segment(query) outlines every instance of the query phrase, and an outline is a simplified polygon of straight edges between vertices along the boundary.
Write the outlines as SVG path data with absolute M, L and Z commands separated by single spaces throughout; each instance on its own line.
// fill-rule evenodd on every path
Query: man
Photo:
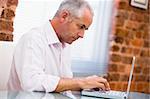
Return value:
M 64 0 L 61 4 L 53 19 L 49 21 L 44 25 L 41 27 L 35 28 L 31 30 L 21 38 L 21 39 L 16 47 L 13 58 L 11 72 L 8 83 L 8 89 L 11 90 L 21 90 L 34 91 L 57 92 L 61 92 L 69 90 L 77 90 L 97 88 L 105 90 L 109 90 L 110 88 L 108 83 L 107 80 L 101 77 L 95 76 L 91 76 L 83 78 L 73 78 L 72 72 L 71 69 L 71 63 L 69 51 L 69 44 L 73 44 L 71 43 L 79 38 L 83 38 L 85 30 L 87 30 L 91 24 L 92 22 L 93 16 L 93 12 L 89 5 L 86 1 L 82 0 Z

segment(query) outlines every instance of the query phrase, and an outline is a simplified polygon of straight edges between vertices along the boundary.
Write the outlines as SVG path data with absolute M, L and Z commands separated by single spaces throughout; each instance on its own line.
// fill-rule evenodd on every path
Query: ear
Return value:
M 65 10 L 61 12 L 60 15 L 60 21 L 61 23 L 69 20 L 70 15 L 69 11 Z

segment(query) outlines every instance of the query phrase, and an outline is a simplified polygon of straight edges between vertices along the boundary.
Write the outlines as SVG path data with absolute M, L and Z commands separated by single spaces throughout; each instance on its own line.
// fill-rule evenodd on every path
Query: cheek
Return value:
M 67 30 L 66 33 L 68 35 L 66 35 L 68 38 L 75 37 L 79 34 L 76 34 L 79 32 L 77 26 L 75 24 L 71 24 L 67 26 Z
M 72 28 L 70 31 L 71 34 L 69 35 L 76 36 L 77 36 L 79 31 L 78 30 L 77 28 Z
M 63 36 L 64 39 L 67 40 L 71 39 L 73 36 L 72 32 L 65 32 Z
M 68 26 L 68 30 L 72 32 L 77 32 L 78 28 L 76 25 L 77 24 L 71 24 Z

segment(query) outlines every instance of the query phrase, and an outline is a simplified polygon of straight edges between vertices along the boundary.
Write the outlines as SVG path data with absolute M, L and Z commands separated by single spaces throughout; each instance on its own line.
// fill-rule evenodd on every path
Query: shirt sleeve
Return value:
M 42 43 L 43 43 L 41 39 L 38 39 L 38 37 L 36 37 L 29 35 L 32 37 L 27 36 L 23 38 L 22 39 L 18 45 L 15 52 L 15 64 L 17 69 L 18 77 L 19 77 L 21 86 L 23 90 L 32 91 L 42 91 L 51 92 L 55 90 L 59 82 L 60 78 L 60 77 L 48 74 L 45 73 L 44 70 L 45 69 L 44 64 L 44 47 Z

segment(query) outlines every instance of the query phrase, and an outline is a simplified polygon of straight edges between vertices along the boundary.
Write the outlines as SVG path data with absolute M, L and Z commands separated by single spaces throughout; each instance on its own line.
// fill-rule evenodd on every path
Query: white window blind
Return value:
M 73 72 L 78 73 L 98 74 L 106 72 L 105 67 L 107 64 L 108 41 L 108 34 L 110 29 L 111 19 L 112 6 L 113 0 L 87 0 L 90 4 L 92 7 L 94 11 L 94 17 L 93 22 L 88 31 L 86 31 L 83 39 L 80 39 L 76 41 L 72 44 L 71 54 L 72 58 L 72 66 Z M 18 6 L 16 10 L 16 14 L 14 22 L 14 33 L 13 31 L 14 37 L 14 42 L 17 43 L 21 36 L 32 28 L 35 27 L 39 26 L 45 23 L 48 19 L 52 19 L 52 18 L 57 10 L 62 0 L 19 0 L 19 2 Z

